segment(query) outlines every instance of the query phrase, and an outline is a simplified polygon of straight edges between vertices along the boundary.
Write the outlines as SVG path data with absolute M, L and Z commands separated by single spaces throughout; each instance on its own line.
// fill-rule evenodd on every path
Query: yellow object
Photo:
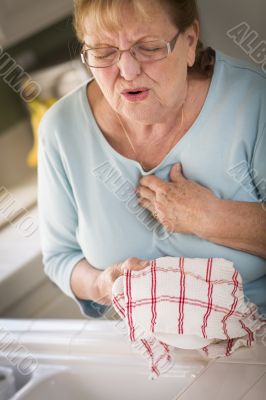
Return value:
M 31 122 L 33 133 L 33 137 L 34 141 L 33 146 L 29 153 L 27 157 L 27 165 L 32 168 L 36 168 L 37 164 L 38 138 L 38 129 L 41 119 L 45 113 L 57 100 L 58 99 L 53 98 L 45 99 L 47 100 L 42 100 L 38 98 L 36 98 L 36 99 L 29 103 L 28 102 L 28 107 L 31 115 L 30 120 L 31 118 Z

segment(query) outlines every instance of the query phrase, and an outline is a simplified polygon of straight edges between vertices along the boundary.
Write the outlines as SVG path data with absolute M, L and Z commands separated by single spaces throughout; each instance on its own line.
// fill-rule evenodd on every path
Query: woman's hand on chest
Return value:
M 175 233 L 179 233 L 192 234 L 200 236 L 204 228 L 204 224 L 207 223 L 208 210 L 213 206 L 217 198 L 209 189 L 193 181 L 186 179 L 183 174 L 181 164 L 175 164 L 171 169 L 169 182 L 164 181 L 153 175 L 148 176 L 141 178 L 140 183 L 136 191 L 139 198 L 139 204 L 150 211 L 163 226 L 169 231 Z

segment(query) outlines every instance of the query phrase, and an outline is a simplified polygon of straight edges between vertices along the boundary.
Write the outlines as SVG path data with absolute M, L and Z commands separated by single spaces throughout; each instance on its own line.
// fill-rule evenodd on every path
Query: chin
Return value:
M 124 109 L 124 113 L 126 117 L 137 122 L 140 122 L 147 125 L 162 122 L 162 118 L 160 112 L 152 107 L 149 109 L 146 107 L 142 109 L 140 107 L 137 109 L 133 109 L 127 110 L 129 109 Z

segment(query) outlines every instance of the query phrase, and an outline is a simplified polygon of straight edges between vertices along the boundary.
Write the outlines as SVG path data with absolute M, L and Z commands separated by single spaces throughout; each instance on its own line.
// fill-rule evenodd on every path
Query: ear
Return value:
M 191 26 L 186 30 L 186 36 L 188 49 L 187 50 L 187 63 L 188 67 L 192 67 L 194 64 L 196 56 L 196 49 L 199 38 L 200 29 L 198 20 L 195 20 Z

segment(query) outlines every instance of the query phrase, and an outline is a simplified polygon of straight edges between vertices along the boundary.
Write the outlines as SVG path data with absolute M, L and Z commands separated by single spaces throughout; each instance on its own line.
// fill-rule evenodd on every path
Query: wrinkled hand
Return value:
M 181 164 L 175 164 L 170 171 L 170 181 L 167 182 L 153 175 L 142 177 L 140 180 L 140 184 L 137 189 L 137 193 L 139 198 L 139 204 L 150 211 L 156 218 L 169 232 L 176 233 L 194 234 L 200 236 L 203 227 L 206 222 L 208 213 L 208 208 L 212 206 L 216 198 L 214 194 L 207 188 L 193 181 L 186 179 L 183 174 Z
M 143 269 L 149 265 L 149 261 L 140 259 L 136 257 L 132 257 L 127 259 L 123 262 L 114 264 L 101 272 L 98 276 L 96 283 L 98 290 L 99 295 L 97 300 L 94 300 L 100 304 L 108 305 L 112 304 L 112 287 L 115 281 L 118 277 L 123 275 L 125 270 L 139 270 Z

